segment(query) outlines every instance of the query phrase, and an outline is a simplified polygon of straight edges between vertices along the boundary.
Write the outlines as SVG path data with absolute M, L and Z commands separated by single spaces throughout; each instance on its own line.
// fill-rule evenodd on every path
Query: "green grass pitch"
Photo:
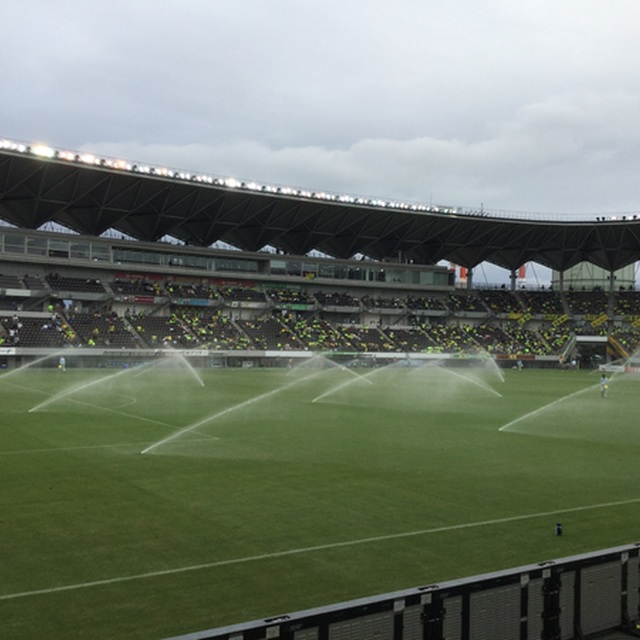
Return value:
M 629 373 L 613 376 L 607 399 L 600 398 L 597 373 L 550 370 L 499 371 L 492 365 L 451 369 L 390 367 L 377 370 L 302 367 L 290 370 L 209 370 L 196 373 L 178 359 L 132 370 L 22 369 L 0 375 L 0 543 L 0 638 L 160 638 L 609 547 L 639 541 L 640 473 L 640 378 Z M 564 524 L 563 537 L 554 536 L 556 521 Z

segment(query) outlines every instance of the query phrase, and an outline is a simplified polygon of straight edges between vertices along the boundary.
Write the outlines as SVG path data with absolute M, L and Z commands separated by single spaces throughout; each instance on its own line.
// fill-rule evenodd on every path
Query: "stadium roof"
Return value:
M 435 264 L 444 259 L 469 268 L 486 261 L 513 271 L 529 261 L 562 271 L 584 261 L 609 270 L 617 270 L 640 259 L 640 216 L 579 221 L 520 219 L 465 213 L 452 208 L 414 205 L 269 186 L 99 158 L 89 154 L 58 151 L 39 145 L 31 146 L 0 140 L 0 218 L 20 228 L 37 229 L 52 221 L 80 234 L 99 236 L 111 228 L 138 240 L 156 241 L 169 235 L 188 244 L 207 247 L 219 240 L 251 253 L 270 246 L 289 254 L 304 255 L 315 249 L 335 258 L 349 258 L 359 254 L 379 260 L 400 255 L 417 263 Z

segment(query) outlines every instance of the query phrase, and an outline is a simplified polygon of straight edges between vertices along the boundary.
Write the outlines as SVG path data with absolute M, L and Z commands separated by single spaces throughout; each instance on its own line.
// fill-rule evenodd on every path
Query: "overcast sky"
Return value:
M 394 0 L 108 0 L 23 0 L 3 6 L 3 45 L 0 60 L 0 136 L 213 174 L 285 185 L 438 204 L 522 212 L 571 213 L 633 212 L 640 210 L 640 7 L 638 0 Z

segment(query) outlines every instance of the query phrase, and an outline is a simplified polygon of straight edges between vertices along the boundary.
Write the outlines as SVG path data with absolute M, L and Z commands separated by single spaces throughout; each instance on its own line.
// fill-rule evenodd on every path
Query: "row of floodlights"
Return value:
M 358 197 L 306 190 L 296 188 L 265 185 L 254 182 L 245 182 L 232 178 L 222 178 L 153 166 L 133 163 L 127 161 L 101 158 L 90 153 L 78 153 L 70 151 L 56 150 L 46 145 L 40 144 L 28 145 L 3 139 L 0 142 L 0 150 L 8 150 L 44 158 L 53 159 L 130 172 L 235 189 L 239 189 L 288 196 L 350 204 L 422 212 L 430 212 L 450 214 L 459 213 L 455 208 L 430 205 L 413 204 L 362 197 Z
M 636 214 L 628 215 L 612 215 L 607 217 L 603 216 L 596 217 L 596 222 L 622 221 L 629 221 L 638 219 L 638 215 Z

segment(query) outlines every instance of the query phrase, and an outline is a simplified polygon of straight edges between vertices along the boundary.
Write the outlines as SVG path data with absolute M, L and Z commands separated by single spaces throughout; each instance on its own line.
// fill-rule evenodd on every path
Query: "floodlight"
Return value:
M 76 154 L 72 152 L 60 150 L 55 152 L 55 157 L 58 159 L 68 161 L 75 161 L 76 159 Z
M 86 164 L 99 164 L 100 160 L 94 155 L 89 153 L 83 153 L 78 156 L 78 160 Z
M 156 175 L 159 175 L 163 177 L 172 177 L 174 176 L 173 172 L 165 168 L 156 168 L 152 168 Z
M 43 144 L 39 144 L 29 147 L 32 154 L 37 156 L 49 158 L 53 158 L 55 155 L 55 150 L 52 148 Z
M 17 151 L 22 153 L 27 151 L 27 146 L 23 144 L 12 141 L 7 139 L 0 140 L 0 149 L 7 149 L 13 151 Z
M 11 151 L 18 151 L 23 154 L 27 149 L 27 145 L 22 144 L 18 142 L 14 142 L 11 140 L 3 140 L 2 149 L 8 149 Z

